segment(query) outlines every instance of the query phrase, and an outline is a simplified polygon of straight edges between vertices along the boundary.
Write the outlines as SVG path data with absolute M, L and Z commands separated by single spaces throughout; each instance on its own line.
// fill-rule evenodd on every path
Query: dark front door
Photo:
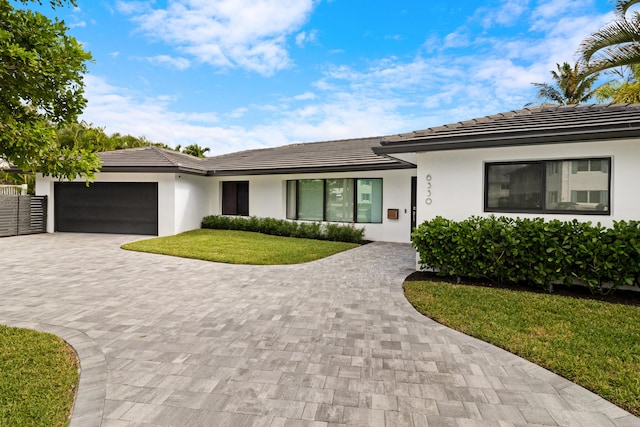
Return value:
M 417 225 L 417 177 L 412 177 L 411 180 L 411 233 L 413 230 Z
M 59 232 L 77 232 L 154 235 L 158 235 L 158 183 L 119 182 L 113 183 L 95 182 L 88 187 L 83 183 L 56 182 L 54 186 L 54 196 L 55 230 Z

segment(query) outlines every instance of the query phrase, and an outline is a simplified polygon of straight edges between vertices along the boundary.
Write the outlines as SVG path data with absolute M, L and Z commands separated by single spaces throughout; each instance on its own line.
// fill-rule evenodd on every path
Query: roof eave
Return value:
M 99 172 L 106 173 L 122 173 L 126 172 L 131 173 L 181 173 L 206 176 L 207 175 L 207 171 L 178 166 L 102 166 Z
M 586 142 L 611 139 L 636 138 L 640 137 L 640 124 L 624 128 L 603 130 L 599 129 L 591 130 L 583 130 L 576 132 L 556 132 L 552 133 L 524 134 L 511 133 L 500 135 L 483 136 L 445 137 L 428 139 L 423 137 L 391 142 L 387 141 L 380 146 L 373 148 L 374 153 L 381 155 L 399 153 L 456 150 L 478 148 L 489 148 L 541 144 L 553 144 Z
M 227 170 L 223 169 L 211 170 L 208 175 L 213 176 L 233 176 L 256 175 L 298 174 L 319 173 L 342 172 L 353 172 L 372 171 L 393 170 L 415 168 L 415 165 L 399 162 L 394 164 L 355 165 L 342 166 L 308 167 L 286 168 L 250 169 Z

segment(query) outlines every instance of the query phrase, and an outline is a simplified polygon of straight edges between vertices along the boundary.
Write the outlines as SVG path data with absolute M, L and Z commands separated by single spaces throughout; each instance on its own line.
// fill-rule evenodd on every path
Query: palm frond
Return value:
M 637 3 L 640 3 L 640 0 L 618 0 L 615 9 L 619 16 L 624 17 L 631 6 Z
M 593 55 L 601 50 L 611 46 L 628 44 L 629 43 L 640 43 L 640 18 L 636 16 L 632 19 L 628 20 L 624 19 L 615 21 L 607 25 L 596 32 L 583 41 L 580 46 L 579 52 L 585 62 L 589 63 Z
M 614 103 L 640 103 L 640 83 L 633 83 L 631 84 L 623 84 L 613 96 L 611 101 Z
M 633 66 L 640 63 L 640 44 L 625 44 L 627 45 L 614 46 L 600 50 L 598 58 L 589 63 L 586 75 L 596 73 L 608 69 L 623 66 Z
M 540 100 L 546 100 L 550 101 L 554 104 L 559 105 L 565 105 L 565 100 L 563 94 L 556 88 L 545 83 L 533 83 L 534 86 L 538 87 L 536 98 Z

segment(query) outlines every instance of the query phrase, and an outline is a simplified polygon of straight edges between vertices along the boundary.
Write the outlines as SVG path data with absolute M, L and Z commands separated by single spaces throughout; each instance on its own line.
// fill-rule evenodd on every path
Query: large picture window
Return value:
M 337 222 L 382 223 L 382 179 L 367 179 L 339 178 L 337 179 L 325 179 L 295 180 L 287 181 L 286 189 L 287 195 L 287 219 Z
M 485 163 L 485 212 L 538 212 L 596 214 L 606 215 L 610 214 L 610 158 L 597 158 L 593 159 L 578 159 L 499 163 Z

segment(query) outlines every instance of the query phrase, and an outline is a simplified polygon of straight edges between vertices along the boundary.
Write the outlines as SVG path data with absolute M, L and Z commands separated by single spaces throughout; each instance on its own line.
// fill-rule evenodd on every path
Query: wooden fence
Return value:
M 47 214 L 47 196 L 36 196 L 24 195 L 14 196 L 0 195 L 0 237 L 14 236 L 46 232 Z

